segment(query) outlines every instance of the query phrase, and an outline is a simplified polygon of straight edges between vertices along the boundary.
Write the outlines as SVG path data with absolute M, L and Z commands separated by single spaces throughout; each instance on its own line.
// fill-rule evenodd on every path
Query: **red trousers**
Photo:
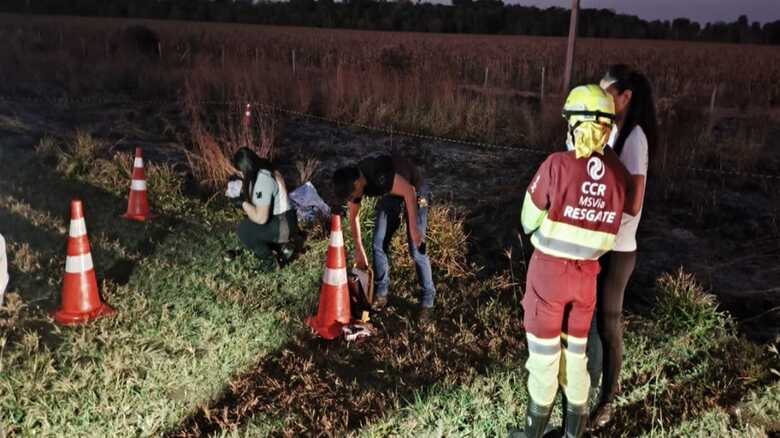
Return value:
M 525 294 L 522 303 L 524 311 L 524 327 L 527 332 L 537 337 L 546 339 L 558 337 L 562 332 L 578 338 L 587 338 L 596 302 L 596 281 L 600 268 L 598 260 L 586 260 L 582 261 L 559 258 L 545 254 L 538 250 L 534 250 L 528 269 Z

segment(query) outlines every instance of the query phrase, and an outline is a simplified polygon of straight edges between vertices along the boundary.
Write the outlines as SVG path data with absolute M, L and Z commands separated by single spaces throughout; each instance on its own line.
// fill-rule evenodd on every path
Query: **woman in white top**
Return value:
M 597 305 L 588 340 L 588 366 L 591 377 L 591 388 L 598 388 L 599 378 L 601 382 L 600 396 L 591 420 L 592 429 L 598 429 L 608 423 L 614 410 L 613 401 L 619 389 L 619 375 L 622 367 L 623 339 L 622 309 L 625 290 L 636 263 L 636 234 L 642 211 L 648 167 L 649 157 L 657 143 L 657 119 L 651 87 L 645 76 L 625 65 L 615 65 L 610 68 L 599 85 L 614 97 L 616 112 L 616 127 L 610 143 L 631 176 L 626 199 L 626 207 L 613 251 L 600 258 L 602 268 L 599 278 Z
M 261 262 L 262 268 L 275 269 L 277 261 L 282 266 L 293 258 L 295 249 L 292 243 L 298 231 L 296 212 L 290 205 L 285 184 L 281 175 L 268 160 L 260 158 L 256 153 L 247 148 L 240 148 L 233 157 L 233 165 L 242 173 L 244 197 L 241 207 L 248 217 L 239 224 L 237 232 L 239 239 L 246 247 L 250 249 Z M 226 258 L 231 261 L 235 254 L 229 254 Z M 276 252 L 276 261 L 273 257 Z

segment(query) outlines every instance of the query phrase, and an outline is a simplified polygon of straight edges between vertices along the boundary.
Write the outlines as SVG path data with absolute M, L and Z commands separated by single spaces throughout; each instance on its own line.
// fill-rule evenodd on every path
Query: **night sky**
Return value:
M 613 9 L 617 12 L 634 15 L 646 20 L 652 20 L 659 19 L 666 20 L 678 17 L 686 17 L 701 23 L 721 21 L 733 22 L 741 15 L 747 15 L 751 23 L 755 21 L 763 23 L 771 21 L 780 20 L 780 0 L 580 0 L 582 8 L 600 8 Z M 505 3 L 532 5 L 544 8 L 554 6 L 569 8 L 572 4 L 571 0 L 505 0 Z

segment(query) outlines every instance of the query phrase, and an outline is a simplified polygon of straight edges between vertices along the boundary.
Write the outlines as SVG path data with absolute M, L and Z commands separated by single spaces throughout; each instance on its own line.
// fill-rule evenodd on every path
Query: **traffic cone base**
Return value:
M 52 315 L 56 322 L 62 325 L 77 325 L 86 323 L 96 319 L 116 313 L 116 310 L 104 303 L 102 303 L 98 308 L 88 313 L 73 313 L 62 310 L 55 311 Z
M 350 304 L 346 268 L 346 262 L 340 216 L 333 215 L 332 220 L 330 242 L 327 255 L 326 268 L 323 276 L 317 316 L 307 318 L 306 323 L 324 339 L 331 340 L 340 336 L 342 326 L 351 323 Z

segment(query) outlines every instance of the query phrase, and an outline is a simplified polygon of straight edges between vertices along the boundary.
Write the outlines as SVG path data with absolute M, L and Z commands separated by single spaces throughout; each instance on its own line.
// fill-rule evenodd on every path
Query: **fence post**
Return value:
M 710 101 L 709 108 L 709 119 L 707 129 L 707 135 L 710 136 L 714 127 L 716 121 L 716 117 L 715 108 L 717 96 L 719 89 L 719 84 L 716 84 L 713 90 Z
M 484 79 L 483 88 L 487 88 L 488 82 L 489 71 L 489 67 L 485 67 Z
M 573 63 L 574 56 L 578 22 L 579 0 L 572 0 L 572 5 L 568 41 L 564 79 L 562 93 L 563 97 L 567 95 L 570 87 L 572 77 Z
M 292 49 L 292 53 L 291 57 L 292 61 L 292 72 L 294 76 L 296 73 L 296 50 L 294 49 Z
M 540 105 L 544 105 L 545 95 L 545 67 L 544 65 L 541 69 L 541 74 L 540 97 Z
M 163 52 L 161 40 L 157 45 L 158 47 L 158 57 L 161 61 L 162 59 Z

